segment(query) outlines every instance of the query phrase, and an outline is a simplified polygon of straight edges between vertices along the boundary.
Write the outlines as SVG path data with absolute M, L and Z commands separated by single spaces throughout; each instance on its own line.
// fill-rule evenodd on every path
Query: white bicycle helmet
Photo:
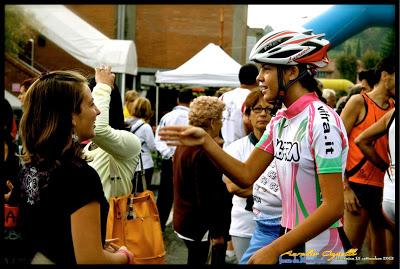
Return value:
M 260 63 L 264 63 L 282 65 L 291 65 L 306 64 L 315 67 L 325 67 L 329 62 L 327 55 L 327 51 L 329 47 L 329 41 L 323 38 L 326 34 L 313 34 L 311 29 L 304 32 L 289 31 L 285 30 L 286 31 L 274 31 L 267 34 L 258 41 L 250 53 L 249 60 Z

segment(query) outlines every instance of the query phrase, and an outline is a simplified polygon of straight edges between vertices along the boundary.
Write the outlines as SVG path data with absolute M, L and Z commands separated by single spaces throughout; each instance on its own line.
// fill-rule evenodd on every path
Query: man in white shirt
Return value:
M 169 112 L 162 117 L 155 133 L 155 145 L 162 158 L 160 180 L 160 185 L 158 194 L 157 203 L 162 231 L 164 231 L 172 207 L 173 201 L 172 157 L 175 152 L 176 147 L 168 146 L 165 141 L 161 141 L 158 134 L 161 127 L 172 125 L 187 125 L 188 123 L 189 104 L 194 98 L 194 96 L 191 89 L 185 89 L 180 91 L 178 96 L 177 105 Z
M 221 131 L 224 142 L 223 148 L 225 149 L 229 144 L 236 140 L 246 136 L 246 131 L 243 122 L 242 114 L 243 110 L 244 102 L 247 96 L 253 88 L 257 87 L 256 78 L 258 74 L 258 69 L 256 65 L 249 63 L 244 65 L 240 68 L 239 75 L 240 87 L 233 90 L 225 93 L 218 98 L 223 101 L 226 105 L 223 114 L 223 125 Z

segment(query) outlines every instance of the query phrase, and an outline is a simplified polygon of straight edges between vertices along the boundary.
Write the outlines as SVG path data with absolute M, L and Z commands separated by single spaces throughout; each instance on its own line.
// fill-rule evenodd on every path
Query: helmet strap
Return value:
M 278 94 L 276 101 L 274 102 L 274 106 L 271 111 L 271 115 L 274 116 L 279 109 L 281 109 L 283 103 L 287 88 L 285 86 L 283 78 L 283 68 L 277 65 L 278 88 L 279 89 Z
M 281 108 L 287 91 L 294 83 L 302 78 L 307 75 L 308 71 L 307 69 L 303 70 L 299 75 L 299 76 L 292 80 L 289 80 L 288 84 L 286 86 L 284 83 L 283 77 L 283 73 L 284 69 L 282 67 L 278 66 L 277 68 L 277 72 L 279 89 L 278 96 L 271 112 L 271 116 L 275 116 L 276 112 Z

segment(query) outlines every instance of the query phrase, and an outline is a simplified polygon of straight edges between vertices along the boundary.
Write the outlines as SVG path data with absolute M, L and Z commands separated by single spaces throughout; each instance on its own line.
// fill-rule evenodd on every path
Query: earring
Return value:
M 79 142 L 79 138 L 74 132 L 72 135 L 72 139 L 74 143 L 75 143 Z

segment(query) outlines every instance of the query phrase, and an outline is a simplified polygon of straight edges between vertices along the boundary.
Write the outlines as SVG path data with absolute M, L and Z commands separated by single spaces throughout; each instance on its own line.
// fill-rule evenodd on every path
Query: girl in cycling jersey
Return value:
M 332 109 L 319 100 L 317 82 L 314 78 L 316 68 L 326 66 L 328 61 L 326 53 L 330 42 L 322 38 L 324 34 L 314 34 L 310 31 L 303 32 L 287 31 L 276 31 L 268 34 L 259 40 L 250 53 L 250 59 L 260 64 L 260 71 L 257 79 L 265 100 L 275 105 L 273 114 L 284 104 L 287 109 L 279 111 L 268 125 L 264 134 L 246 162 L 241 162 L 225 153 L 203 129 L 190 126 L 173 126 L 164 128 L 160 134 L 163 140 L 168 140 L 170 145 L 201 145 L 209 155 L 232 181 L 242 188 L 251 186 L 271 162 L 275 158 L 282 199 L 282 207 L 281 236 L 270 244 L 260 249 L 250 258 L 249 263 L 254 264 L 295 263 L 346 263 L 346 259 L 354 258 L 355 251 L 346 252 L 350 246 L 342 228 L 340 220 L 344 210 L 342 181 L 348 150 L 347 134 L 340 118 Z

